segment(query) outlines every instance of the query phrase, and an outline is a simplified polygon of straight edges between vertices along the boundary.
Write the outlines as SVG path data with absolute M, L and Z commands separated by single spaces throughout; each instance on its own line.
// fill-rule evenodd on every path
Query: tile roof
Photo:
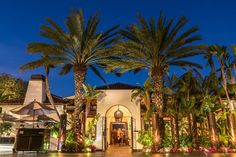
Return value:
M 102 86 L 97 87 L 96 89 L 98 90 L 102 90 L 105 89 L 103 90 L 116 89 L 133 89 L 140 88 L 140 86 L 136 86 L 123 83 L 121 83 L 117 82 L 119 83 L 110 84 Z
M 0 101 L 0 105 L 5 105 L 3 104 L 8 105 L 12 105 L 10 104 L 15 105 L 23 105 L 24 101 L 24 98 L 20 98 L 22 99 L 8 100 L 6 100 Z M 62 97 L 58 96 L 52 94 L 53 99 L 55 104 L 64 104 L 68 103 L 68 100 L 63 99 Z M 49 104 L 49 101 L 47 97 L 46 98 L 46 102 L 45 100 L 44 104 Z

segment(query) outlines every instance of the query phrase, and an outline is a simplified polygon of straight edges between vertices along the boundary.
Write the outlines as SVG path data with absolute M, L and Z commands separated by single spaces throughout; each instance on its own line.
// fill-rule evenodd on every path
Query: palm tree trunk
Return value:
M 236 74 L 236 63 L 233 64 L 234 73 Z
M 191 137 L 192 135 L 192 144 L 193 148 L 194 148 L 198 149 L 199 147 L 198 133 L 197 128 L 196 116 L 194 114 L 190 113 L 189 116 L 189 121 L 191 128 L 190 126 L 191 130 L 189 130 L 190 132 Z
M 227 114 L 227 116 L 228 126 L 230 139 L 229 140 L 230 145 L 234 148 L 236 148 L 236 125 L 235 114 L 231 112 L 233 111 L 229 111 Z
M 171 118 L 172 132 L 172 140 L 173 148 L 178 149 L 180 147 L 179 134 L 178 118 L 178 117 L 176 114 L 175 116 Z
M 74 132 L 76 136 L 78 141 L 77 142 L 81 144 L 82 143 L 83 143 L 84 138 L 84 134 L 85 134 L 81 128 L 83 128 L 81 123 L 80 114 L 82 109 L 83 103 L 83 95 L 82 91 L 83 89 L 83 85 L 85 81 L 86 73 L 86 67 L 82 67 L 74 65 L 76 66 L 73 67 L 74 75 L 74 81 L 75 89 L 74 106 L 75 104 L 74 118 L 75 118 L 73 126 L 74 128 Z
M 49 70 L 50 72 L 49 68 L 45 67 L 46 76 L 45 77 L 45 91 L 47 96 L 50 103 L 53 107 L 58 117 L 58 119 L 60 119 L 60 115 L 56 107 L 54 102 L 50 91 L 49 80 Z
M 44 67 L 46 75 L 45 78 L 45 91 L 48 99 L 50 103 L 53 107 L 57 115 L 59 121 L 62 122 L 61 119 L 60 115 L 57 109 L 53 99 L 50 91 L 49 78 L 50 69 L 48 67 Z M 60 128 L 59 132 L 58 143 L 57 147 L 59 151 L 60 150 L 62 145 L 64 144 L 65 138 L 63 138 L 64 134 L 63 136 L 64 133 L 60 133 L 64 131 L 60 130 L 62 129 L 60 126 L 59 130 Z M 61 123 L 60 125 L 62 125 Z
M 234 109 L 233 103 L 230 98 L 228 93 L 227 86 L 226 76 L 225 74 L 224 65 L 221 65 L 221 71 L 222 81 L 222 85 L 224 89 L 228 103 L 228 112 L 227 117 L 229 132 L 230 136 L 229 137 L 229 142 L 233 148 L 236 148 L 236 123 L 235 116 L 232 112 Z
M 60 118 L 60 123 L 59 138 L 59 143 L 58 150 L 61 150 L 62 147 L 65 143 L 66 138 L 66 134 L 67 120 L 67 114 L 65 113 L 61 115 Z
M 165 135 L 165 129 L 163 117 L 163 81 L 164 75 L 162 71 L 158 68 L 154 68 L 154 69 L 151 73 L 151 79 L 153 80 L 154 92 L 153 94 L 154 96 L 153 100 L 156 107 L 156 110 L 158 114 L 157 118 L 158 128 L 158 136 L 160 136 L 160 138 L 156 139 L 161 141 L 155 142 L 159 145 L 156 147 L 159 147 L 164 139 Z
M 211 112 L 210 111 L 207 115 L 208 123 L 209 130 L 211 142 L 213 147 L 218 148 L 219 146 L 219 141 L 217 132 L 216 123 L 215 114 Z
M 221 65 L 221 71 L 222 85 L 225 92 L 228 103 L 228 107 L 230 110 L 234 110 L 234 108 L 233 103 L 232 103 L 230 98 L 229 95 L 227 88 L 227 84 L 225 72 L 224 67 L 224 65 Z
M 152 126 L 153 134 L 153 138 L 154 148 L 155 146 L 158 150 L 160 147 L 160 143 L 161 145 L 160 141 L 161 143 L 160 136 L 160 131 L 158 129 L 158 114 L 157 113 L 153 113 L 152 116 Z
M 201 135 L 202 137 L 204 135 L 204 131 L 205 127 L 204 126 L 204 122 L 200 122 L 200 127 L 201 133 L 200 131 Z

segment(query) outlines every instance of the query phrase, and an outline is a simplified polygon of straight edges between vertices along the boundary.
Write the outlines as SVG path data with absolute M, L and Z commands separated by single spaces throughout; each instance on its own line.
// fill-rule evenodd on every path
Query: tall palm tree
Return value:
M 194 34 L 198 31 L 198 27 L 191 27 L 190 29 L 184 30 L 184 26 L 189 22 L 185 17 L 181 17 L 176 23 L 174 19 L 169 20 L 161 13 L 157 22 L 153 19 L 146 21 L 143 17 L 139 16 L 138 18 L 139 24 L 135 23 L 121 31 L 121 33 L 127 40 L 120 41 L 115 47 L 117 54 L 117 56 L 111 64 L 107 67 L 107 71 L 115 71 L 118 73 L 123 73 L 127 71 L 133 70 L 137 72 L 146 68 L 149 72 L 149 77 L 153 83 L 154 89 L 154 102 L 160 117 L 163 117 L 163 78 L 165 74 L 168 70 L 169 66 L 192 67 L 196 67 L 200 68 L 202 67 L 198 64 L 185 59 L 189 57 L 198 55 L 204 52 L 205 46 L 203 45 L 192 45 L 193 42 L 201 40 L 201 37 Z M 160 144 L 160 140 L 157 142 L 156 146 Z
M 212 104 L 212 101 L 210 101 L 215 99 L 214 97 L 216 96 L 218 100 L 213 103 L 218 104 L 217 108 L 218 107 L 221 107 L 222 113 L 220 114 L 225 115 L 225 104 L 223 103 L 222 96 L 222 86 L 220 78 L 217 75 L 217 73 L 215 69 L 214 54 L 215 53 L 207 53 L 205 57 L 207 60 L 207 66 L 208 64 L 211 68 L 211 71 L 205 82 L 207 82 L 202 84 L 208 89 L 202 88 L 203 100 L 205 99 L 205 95 L 207 99 L 208 96 L 209 98 L 208 104 Z M 220 140 L 220 136 L 224 136 L 228 133 L 226 133 L 227 129 L 227 124 L 225 123 L 221 123 L 221 125 L 217 127 L 217 125 L 214 113 L 212 112 L 208 112 L 208 116 L 207 114 L 208 120 L 208 125 L 212 127 L 209 127 L 210 136 L 212 145 L 217 147 L 219 144 Z M 225 116 L 220 116 L 220 118 L 218 118 L 218 123 L 220 120 L 220 122 L 224 121 L 222 117 L 224 117 Z M 209 95 L 208 91 L 210 91 L 211 97 L 209 97 Z M 211 111 L 213 109 L 209 108 L 208 111 Z
M 111 44 L 115 42 L 119 37 L 116 37 L 116 32 L 114 32 L 118 26 L 115 26 L 103 32 L 98 32 L 98 25 L 100 22 L 100 17 L 96 14 L 90 17 L 86 24 L 83 15 L 82 10 L 74 11 L 73 9 L 70 14 L 67 18 L 65 22 L 65 30 L 57 24 L 51 19 L 48 18 L 49 25 L 42 25 L 40 35 L 52 41 L 47 43 L 41 42 L 36 42 L 32 43 L 28 46 L 28 50 L 32 53 L 42 53 L 42 51 L 44 55 L 51 55 L 60 56 L 62 60 L 62 68 L 59 74 L 68 74 L 72 69 L 74 76 L 75 96 L 74 100 L 75 108 L 74 116 L 75 114 L 74 129 L 75 133 L 79 143 L 83 143 L 83 139 L 81 139 L 80 120 L 80 115 L 83 98 L 83 92 L 82 94 L 83 86 L 87 73 L 87 69 L 91 68 L 94 73 L 98 76 L 105 81 L 99 72 L 96 66 L 104 67 L 106 64 L 111 62 L 111 57 L 112 53 Z
M 228 112 L 227 117 L 228 124 L 230 137 L 230 143 L 232 147 L 236 148 L 236 120 L 234 112 L 233 114 L 234 107 L 233 103 L 229 95 L 227 79 L 226 68 L 225 66 L 229 57 L 230 57 L 229 50 L 227 47 L 218 45 L 213 45 L 209 47 L 209 53 L 211 53 L 215 55 L 220 65 L 221 79 L 221 83 L 225 93 L 227 101 L 227 108 Z

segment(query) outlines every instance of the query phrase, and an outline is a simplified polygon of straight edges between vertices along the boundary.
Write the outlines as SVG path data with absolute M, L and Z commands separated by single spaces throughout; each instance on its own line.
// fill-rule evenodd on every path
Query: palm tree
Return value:
M 172 138 L 172 140 L 173 148 L 177 149 L 180 147 L 179 132 L 179 118 L 181 114 L 180 104 L 179 101 L 178 94 L 177 89 L 178 91 L 176 84 L 177 86 L 178 80 L 177 76 L 175 73 L 171 76 L 168 76 L 167 74 L 167 78 L 165 84 L 165 89 L 166 103 L 167 107 L 166 108 L 168 115 L 170 115 L 171 120 Z
M 90 113 L 90 107 L 91 105 L 95 105 L 97 100 L 97 97 L 104 92 L 97 90 L 96 91 L 96 86 L 93 87 L 89 84 L 86 85 L 83 85 L 84 93 L 85 100 L 86 104 L 86 116 L 87 118 L 89 111 Z
M 210 73 L 210 75 L 205 77 L 201 87 L 202 90 L 200 100 L 201 98 L 201 112 L 203 115 L 207 115 L 208 126 L 210 137 L 211 143 L 213 147 L 219 147 L 219 139 L 217 131 L 217 127 L 215 115 L 215 111 L 222 107 L 217 95 L 217 91 L 214 90 L 218 87 L 215 87 L 219 84 L 215 84 L 215 79 L 219 79 L 216 77 L 215 77 L 214 73 Z
M 178 94 L 181 100 L 181 103 L 183 107 L 186 111 L 186 113 L 189 125 L 189 131 L 190 135 L 192 138 L 192 143 L 194 148 L 198 148 L 199 146 L 198 138 L 196 113 L 197 109 L 197 97 L 199 94 L 201 90 L 200 86 L 201 82 L 201 77 L 197 71 L 195 70 L 190 70 L 181 76 L 178 82 Z
M 137 99 L 140 103 L 141 104 L 145 105 L 146 109 L 146 112 L 144 116 L 144 123 L 148 122 L 148 127 L 145 126 L 144 129 L 145 131 L 150 130 L 150 118 L 156 115 L 155 114 L 153 111 L 152 106 L 153 105 L 151 100 L 151 96 L 153 92 L 152 83 L 151 84 L 150 79 L 148 79 L 144 82 L 143 87 L 132 90 L 132 94 L 131 97 L 132 101 L 137 101 Z M 152 132 L 154 137 L 157 138 L 159 138 L 155 136 L 157 136 L 158 132 L 156 124 L 156 119 L 154 118 L 152 118 Z
M 232 45 L 232 52 L 234 57 L 233 58 L 233 66 L 232 64 L 234 71 L 235 74 L 236 72 L 236 45 Z
M 232 147 L 236 148 L 236 121 L 235 116 L 233 112 L 234 108 L 233 102 L 232 102 L 230 97 L 229 94 L 227 82 L 226 68 L 225 66 L 228 59 L 230 57 L 229 50 L 227 47 L 218 45 L 213 45 L 209 47 L 209 53 L 211 53 L 215 55 L 220 65 L 221 79 L 221 83 L 225 93 L 227 101 L 227 108 L 228 112 L 227 117 L 228 124 L 230 137 L 230 143 Z M 229 79 L 232 80 L 232 79 L 233 78 Z
M 93 87 L 89 84 L 85 85 L 83 85 L 84 92 L 85 104 L 86 105 L 85 110 L 85 125 L 86 123 L 86 118 L 87 118 L 90 111 L 90 109 L 91 105 L 95 105 L 97 103 L 97 99 L 99 95 L 103 93 L 103 91 L 96 90 L 96 86 Z
M 74 77 L 75 93 L 74 103 L 76 108 L 74 113 L 75 117 L 74 125 L 74 133 L 75 133 L 79 143 L 83 143 L 83 140 L 80 135 L 85 133 L 81 133 L 80 126 L 80 113 L 82 108 L 83 100 L 83 92 L 82 94 L 83 86 L 87 73 L 87 69 L 91 68 L 95 73 L 99 77 L 104 81 L 105 81 L 99 72 L 96 66 L 104 67 L 106 63 L 111 62 L 111 58 L 112 50 L 110 46 L 115 41 L 120 37 L 115 37 L 116 33 L 114 33 L 118 26 L 115 26 L 104 32 L 97 32 L 98 26 L 100 19 L 98 15 L 96 14 L 90 17 L 86 24 L 85 22 L 82 10 L 78 10 L 76 13 L 73 9 L 65 22 L 66 30 L 62 28 L 51 19 L 48 18 L 49 25 L 42 25 L 40 35 L 52 41 L 50 43 L 36 42 L 32 43 L 28 46 L 28 50 L 32 53 L 43 53 L 43 55 L 48 55 L 60 57 L 61 61 L 62 68 L 59 74 L 66 74 L 73 70 Z
M 153 19 L 146 21 L 143 17 L 139 16 L 138 18 L 139 24 L 134 23 L 126 28 L 120 32 L 127 40 L 120 41 L 114 46 L 117 52 L 113 62 L 108 66 L 106 68 L 107 71 L 115 71 L 118 73 L 123 73 L 127 71 L 133 70 L 135 73 L 146 68 L 149 72 L 149 77 L 153 83 L 154 91 L 154 102 L 157 109 L 158 113 L 161 118 L 163 117 L 163 78 L 165 74 L 168 70 L 169 66 L 192 67 L 196 67 L 200 68 L 202 67 L 198 64 L 185 59 L 189 57 L 198 55 L 204 52 L 205 45 L 192 45 L 193 42 L 201 40 L 201 37 L 193 34 L 198 31 L 198 27 L 193 27 L 185 31 L 184 32 L 184 27 L 188 21 L 185 17 L 181 17 L 176 23 L 174 19 L 169 20 L 161 13 L 157 22 Z M 160 145 L 160 141 L 156 141 L 154 145 Z
M 144 104 L 146 108 L 147 109 L 146 114 L 147 115 L 151 107 L 151 95 L 153 91 L 152 85 L 150 81 L 150 79 L 147 79 L 144 83 L 142 88 L 138 88 L 133 90 L 132 91 L 131 99 L 133 100 L 140 99 L 138 100 L 142 103 L 140 104 Z M 151 118 L 146 116 L 145 115 L 146 119 Z

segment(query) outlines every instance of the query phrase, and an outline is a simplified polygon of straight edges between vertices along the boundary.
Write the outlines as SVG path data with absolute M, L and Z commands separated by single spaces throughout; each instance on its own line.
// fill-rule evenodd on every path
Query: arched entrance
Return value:
M 102 125 L 96 126 L 99 128 L 98 131 L 101 129 L 101 147 L 103 151 L 107 150 L 109 147 L 116 150 L 120 150 L 121 146 L 124 148 L 124 146 L 130 150 L 132 149 L 132 151 L 139 149 L 137 145 L 137 135 L 139 128 L 137 125 L 140 126 L 140 120 L 136 121 L 136 119 L 133 114 L 135 113 L 134 111 L 130 110 L 127 106 L 123 105 L 114 105 L 109 108 L 108 108 L 102 117 L 100 123 Z M 122 120 L 120 121 L 116 121 L 114 114 L 117 110 L 120 110 L 123 114 Z M 121 129 L 122 133 L 122 139 L 118 141 L 117 136 L 115 135 L 119 134 L 117 132 L 119 128 Z
M 106 119 L 106 135 L 104 140 L 106 140 L 107 147 L 110 146 L 114 147 L 117 146 L 123 146 L 132 147 L 133 136 L 132 133 L 133 128 L 132 127 L 133 125 L 131 119 L 132 119 L 132 115 L 128 108 L 122 105 L 114 105 L 107 110 L 105 115 Z M 122 118 L 118 119 L 116 119 L 115 115 L 113 115 L 121 112 L 122 114 Z
M 105 90 L 103 94 L 99 98 L 97 104 L 97 111 L 100 115 L 100 117 L 97 124 L 96 131 L 96 139 L 94 143 L 98 150 L 102 150 L 105 151 L 108 147 L 112 145 L 113 143 L 111 136 L 111 130 L 112 130 L 120 125 L 120 127 L 126 126 L 125 130 L 127 130 L 128 134 L 127 132 L 128 143 L 127 140 L 125 142 L 129 144 L 129 149 L 131 146 L 132 150 L 137 150 L 142 148 L 142 147 L 137 141 L 138 133 L 141 129 L 141 123 L 140 104 L 132 101 L 131 102 L 132 90 Z M 119 105 L 119 109 L 123 112 L 123 116 L 122 123 L 117 125 L 112 122 L 116 122 L 114 117 L 114 113 L 118 110 Z

